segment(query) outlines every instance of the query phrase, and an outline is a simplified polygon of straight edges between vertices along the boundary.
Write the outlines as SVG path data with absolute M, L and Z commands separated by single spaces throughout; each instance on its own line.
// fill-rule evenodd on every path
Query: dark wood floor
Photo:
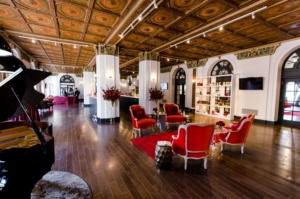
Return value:
M 132 137 L 131 124 L 127 114 L 122 113 L 120 123 L 101 125 L 93 123 L 89 116 L 89 108 L 78 105 L 54 105 L 54 112 L 45 112 L 41 118 L 44 121 L 53 122 L 53 132 L 55 139 L 55 149 L 56 161 L 51 170 L 68 171 L 81 177 L 88 183 L 92 190 L 95 199 L 100 198 L 232 198 L 300 198 L 300 130 L 295 128 L 268 125 L 253 123 L 245 148 L 245 153 L 241 156 L 240 147 L 226 146 L 221 154 L 219 150 L 219 145 L 211 155 L 208 161 L 207 170 L 203 170 L 203 160 L 188 160 L 188 171 L 184 171 L 183 159 L 175 156 L 172 162 L 172 170 L 157 170 L 154 161 L 129 141 Z M 193 122 L 216 122 L 213 118 L 193 114 Z M 143 136 L 152 133 L 147 131 Z M 155 133 L 159 133 L 157 128 Z

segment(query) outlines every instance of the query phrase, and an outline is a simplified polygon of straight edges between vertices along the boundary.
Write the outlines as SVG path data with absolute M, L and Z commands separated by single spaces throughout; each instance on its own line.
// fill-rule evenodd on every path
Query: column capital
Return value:
M 102 45 L 99 44 L 95 46 L 95 49 L 96 55 L 108 55 L 119 56 L 119 47 L 118 47 L 114 45 L 112 45 L 106 44 Z
M 94 72 L 95 70 L 94 71 L 95 67 L 88 66 L 84 66 L 83 68 L 83 72 Z
M 139 56 L 139 61 L 151 60 L 155 61 L 159 61 L 160 59 L 159 53 L 157 52 L 150 52 L 144 51 L 146 52 L 141 52 L 137 55 Z

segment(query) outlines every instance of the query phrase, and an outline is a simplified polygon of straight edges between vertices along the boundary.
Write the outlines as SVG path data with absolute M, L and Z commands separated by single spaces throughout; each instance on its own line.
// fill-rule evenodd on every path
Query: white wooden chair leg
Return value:
M 204 169 L 207 169 L 207 158 L 208 157 L 204 158 Z
M 243 155 L 244 151 L 244 145 L 245 144 L 241 145 L 241 152 Z
M 223 151 L 223 143 L 224 142 L 220 141 L 221 151 Z
M 184 158 L 184 170 L 187 170 L 187 158 Z

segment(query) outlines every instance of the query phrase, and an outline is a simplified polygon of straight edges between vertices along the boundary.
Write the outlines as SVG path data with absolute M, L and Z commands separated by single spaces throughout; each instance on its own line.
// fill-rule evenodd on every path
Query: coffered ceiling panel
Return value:
M 48 12 L 49 10 L 49 5 L 47 0 L 15 0 L 13 1 L 8 1 L 8 4 L 13 4 L 17 7 L 21 9 L 31 10 L 35 11 L 44 12 Z
M 47 15 L 40 13 L 35 13 L 29 12 L 25 10 L 20 10 L 21 13 L 24 17 L 27 23 L 31 23 L 33 24 L 46 26 L 54 28 L 53 27 L 53 21 L 51 15 Z
M 55 29 L 54 29 L 50 27 L 38 25 L 32 24 L 30 24 L 29 27 L 31 28 L 32 32 L 32 33 L 36 34 L 47 35 L 52 36 L 56 36 L 56 34 Z
M 68 18 L 73 19 L 71 18 L 76 18 L 76 20 L 83 21 L 85 16 L 86 16 L 86 10 L 79 6 L 70 4 L 71 3 L 60 3 L 60 2 L 56 4 L 57 16 L 57 17 Z
M 132 75 L 132 71 L 138 72 L 138 56 L 141 51 L 158 52 L 160 56 L 161 68 L 229 53 L 272 43 L 298 38 L 300 34 L 300 1 L 272 0 L 149 0 L 115 0 L 111 1 L 105 0 L 0 0 L 0 19 L 1 33 L 13 43 L 22 48 L 25 53 L 38 62 L 40 67 L 55 74 L 62 72 L 75 73 L 82 76 L 83 67 L 95 67 L 95 55 L 94 46 L 100 44 L 115 45 L 119 47 L 120 68 L 121 76 Z M 219 28 L 222 24 L 226 24 L 221 31 Z M 31 42 L 35 37 L 35 43 Z M 262 11 L 254 12 L 258 9 Z M 137 20 L 140 15 L 141 20 Z

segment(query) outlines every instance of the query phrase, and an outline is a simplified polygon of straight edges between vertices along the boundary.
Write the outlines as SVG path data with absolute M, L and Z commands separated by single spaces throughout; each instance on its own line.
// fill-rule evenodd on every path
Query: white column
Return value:
M 144 52 L 139 54 L 140 61 L 139 64 L 139 105 L 145 108 L 145 112 L 148 114 L 152 113 L 154 107 L 159 108 L 159 101 L 156 105 L 155 101 L 151 101 L 149 100 L 150 98 L 149 89 L 152 88 L 156 87 L 160 89 L 160 63 L 157 58 L 159 58 L 158 53 L 148 52 Z
M 100 120 L 102 122 L 110 119 L 119 118 L 120 116 L 119 104 L 119 100 L 115 102 L 113 106 L 111 102 L 103 99 L 103 89 L 105 90 L 108 88 L 114 87 L 120 90 L 120 82 L 119 63 L 118 48 L 114 46 L 105 45 L 107 46 L 98 46 L 97 51 L 96 60 L 97 88 L 97 116 Z
M 90 105 L 90 96 L 93 96 L 95 91 L 95 76 L 94 78 L 95 73 L 93 72 L 88 71 L 84 71 L 83 74 L 83 91 L 84 101 L 84 105 Z

